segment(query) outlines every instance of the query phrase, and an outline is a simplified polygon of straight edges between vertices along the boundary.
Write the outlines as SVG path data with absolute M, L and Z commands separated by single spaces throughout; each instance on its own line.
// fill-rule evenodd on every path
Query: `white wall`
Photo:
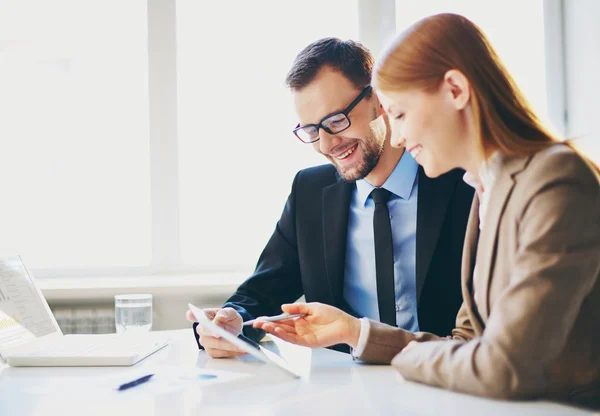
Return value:
M 580 144 L 582 149 L 594 160 L 600 164 L 600 24 L 600 1 L 592 0 L 563 0 L 565 40 L 566 76 L 566 106 L 568 114 L 567 125 L 567 137 L 581 137 Z

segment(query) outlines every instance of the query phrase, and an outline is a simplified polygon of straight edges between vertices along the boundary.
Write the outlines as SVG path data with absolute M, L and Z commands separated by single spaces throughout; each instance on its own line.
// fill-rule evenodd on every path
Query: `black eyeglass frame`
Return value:
M 343 132 L 351 126 L 351 120 L 349 114 L 362 100 L 368 93 L 372 91 L 372 87 L 367 85 L 362 91 L 352 102 L 347 108 L 341 111 L 329 115 L 325 117 L 317 124 L 309 124 L 302 126 L 298 125 L 293 131 L 294 135 L 303 143 L 310 144 L 320 140 L 320 136 L 311 141 L 305 141 L 298 135 L 298 131 L 305 129 L 307 127 L 315 127 L 318 133 L 321 128 L 330 134 L 337 134 Z M 341 129 L 336 131 L 333 131 L 329 128 L 322 124 L 325 122 L 325 121 L 339 115 L 343 114 L 348 121 L 348 125 Z

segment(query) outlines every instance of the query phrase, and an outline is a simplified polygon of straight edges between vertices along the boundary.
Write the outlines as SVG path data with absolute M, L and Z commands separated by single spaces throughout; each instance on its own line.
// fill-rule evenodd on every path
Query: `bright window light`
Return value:
M 486 33 L 495 49 L 517 83 L 542 119 L 548 123 L 547 110 L 543 7 L 543 1 L 539 0 L 524 1 L 518 0 L 506 0 L 498 2 L 475 0 L 396 0 L 396 23 L 398 31 L 404 30 L 419 19 L 429 15 L 446 12 L 461 14 L 475 23 Z
M 358 6 L 356 1 L 328 1 L 304 0 L 296 5 L 276 0 L 253 2 L 235 2 L 235 13 L 231 12 L 232 2 L 203 2 L 191 0 L 179 0 L 177 4 L 178 88 L 181 234 L 182 256 L 186 263 L 210 267 L 251 270 L 274 229 L 289 193 L 294 175 L 300 169 L 328 162 L 308 145 L 300 143 L 291 132 L 297 123 L 289 90 L 284 87 L 284 80 L 296 54 L 311 42 L 326 36 L 358 39 Z
M 54 0 L 48 1 L 12 1 L 0 3 L 0 184 L 2 196 L 0 204 L 0 250 L 13 250 L 22 254 L 30 268 L 94 268 L 144 265 L 150 262 L 149 156 L 146 1 L 106 0 L 102 2 Z

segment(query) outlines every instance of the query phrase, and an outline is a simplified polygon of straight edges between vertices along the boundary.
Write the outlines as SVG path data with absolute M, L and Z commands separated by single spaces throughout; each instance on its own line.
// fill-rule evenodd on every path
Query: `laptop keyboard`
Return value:
M 159 342 L 152 342 L 146 339 L 142 340 L 128 339 L 127 340 L 120 338 L 114 337 L 107 340 L 92 340 L 94 339 L 79 340 L 69 339 L 68 342 L 59 342 L 55 345 L 49 345 L 28 354 L 30 356 L 57 356 L 55 357 L 74 356 L 83 357 L 109 353 L 126 354 L 126 355 L 143 352 L 155 347 Z

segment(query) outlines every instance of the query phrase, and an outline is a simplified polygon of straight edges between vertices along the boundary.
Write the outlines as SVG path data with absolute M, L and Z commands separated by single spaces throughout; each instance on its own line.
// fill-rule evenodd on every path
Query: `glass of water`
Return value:
M 118 334 L 146 332 L 150 330 L 152 326 L 152 294 L 129 294 L 127 295 L 115 295 L 115 321 L 116 331 Z

